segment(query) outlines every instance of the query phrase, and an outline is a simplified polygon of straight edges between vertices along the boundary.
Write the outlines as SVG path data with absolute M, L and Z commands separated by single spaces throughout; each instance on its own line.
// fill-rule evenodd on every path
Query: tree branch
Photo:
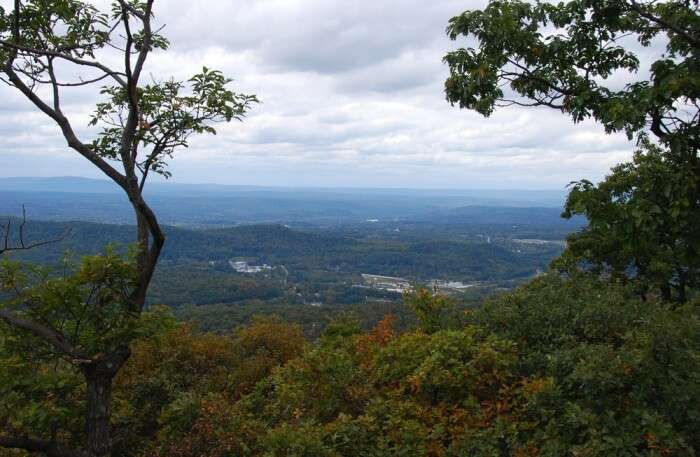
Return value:
M 23 317 L 7 309 L 0 309 L 0 319 L 4 321 L 12 327 L 24 330 L 39 338 L 52 346 L 72 363 L 78 365 L 88 364 L 93 362 L 90 358 L 72 346 L 61 333 L 49 327 Z
M 120 5 L 121 6 L 123 10 L 125 10 L 129 12 L 138 18 L 143 20 L 143 14 L 130 5 L 124 0 L 118 0 Z
M 64 137 L 67 141 L 68 145 L 90 161 L 122 188 L 126 189 L 126 182 L 125 177 L 98 155 L 88 146 L 79 141 L 68 120 L 60 111 L 57 111 L 48 105 L 39 97 L 24 83 L 11 66 L 9 62 L 3 70 L 13 85 L 18 89 L 38 108 L 56 122 L 61 129 Z
M 52 60 L 54 58 L 49 58 L 48 63 L 48 71 L 52 88 L 54 104 L 54 109 L 57 113 L 61 113 L 60 102 L 60 96 L 58 83 L 54 72 Z
M 70 230 L 66 231 L 64 234 L 57 238 L 39 241 L 27 244 L 24 239 L 24 227 L 26 224 L 26 211 L 24 205 L 22 207 L 22 221 L 19 227 L 19 243 L 16 247 L 11 245 L 11 233 L 12 219 L 8 219 L 7 226 L 0 225 L 0 227 L 4 229 L 4 234 L 2 234 L 2 246 L 0 246 L 0 255 L 1 255 L 7 252 L 28 250 L 45 245 L 61 241 L 70 233 Z
M 672 31 L 676 34 L 681 37 L 693 46 L 697 48 L 700 47 L 700 40 L 697 36 L 693 36 L 690 32 L 678 26 L 659 17 L 655 16 L 651 13 L 645 10 L 635 0 L 631 0 L 632 9 L 641 16 L 661 26 L 662 27 Z
M 87 85 L 95 83 L 100 81 L 110 76 L 108 74 L 104 74 L 94 78 L 85 80 L 80 77 L 78 82 L 62 82 L 56 81 L 55 85 L 59 87 L 78 87 Z M 52 81 L 38 78 L 29 74 L 23 73 L 24 74 L 35 82 L 41 84 L 52 84 Z
M 58 446 L 55 442 L 51 441 L 28 437 L 29 436 L 16 437 L 4 436 L 0 435 L 0 447 L 4 448 L 24 450 L 30 452 L 37 452 L 42 453 L 49 457 L 83 457 L 84 453 L 77 451 L 71 450 Z
M 0 40 L 0 45 L 14 50 L 15 52 L 20 51 L 24 52 L 30 55 L 51 57 L 63 59 L 81 66 L 87 66 L 99 69 L 112 78 L 120 85 L 125 88 L 127 82 L 121 77 L 125 74 L 114 71 L 101 63 L 78 58 L 73 56 L 49 50 L 45 50 L 28 47 L 20 45 L 4 40 Z
M 148 0 L 143 15 L 138 16 L 143 25 L 143 41 L 140 45 L 138 56 L 133 68 L 131 66 L 130 50 L 132 41 L 128 15 L 122 12 L 123 21 L 127 35 L 127 51 L 125 55 L 125 71 L 127 75 L 127 94 L 129 101 L 129 112 L 123 134 L 120 153 L 124 167 L 128 185 L 138 189 L 138 183 L 134 169 L 135 160 L 131 156 L 131 148 L 139 121 L 138 81 L 150 49 L 152 36 L 151 21 L 153 0 Z

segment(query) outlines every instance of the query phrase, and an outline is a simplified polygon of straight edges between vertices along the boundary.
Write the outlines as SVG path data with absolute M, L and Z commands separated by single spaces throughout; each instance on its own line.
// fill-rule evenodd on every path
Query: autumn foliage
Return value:
M 700 404 L 700 324 L 695 306 L 676 308 L 637 299 L 634 291 L 584 275 L 573 278 L 546 276 L 447 322 L 427 314 L 431 309 L 442 316 L 447 299 L 422 291 L 406 304 L 424 311 L 416 329 L 400 332 L 394 328 L 395 317 L 389 315 L 365 332 L 348 316 L 331 323 L 318 341 L 306 341 L 299 327 L 273 318 L 261 318 L 226 335 L 202 333 L 191 326 L 176 322 L 162 310 L 147 314 L 131 358 L 115 382 L 113 421 L 115 455 L 152 457 L 297 456 L 525 456 L 694 455 L 700 447 L 696 431 L 700 426 L 700 413 L 690 405 Z M 34 430 L 37 434 L 60 428 L 63 441 L 80 440 L 81 384 L 60 366 L 22 364 L 8 354 L 8 340 L 4 344 L 4 372 L 38 373 L 35 389 L 29 381 L 3 384 L 3 413 L 14 404 L 23 406 L 3 421 L 3 426 Z

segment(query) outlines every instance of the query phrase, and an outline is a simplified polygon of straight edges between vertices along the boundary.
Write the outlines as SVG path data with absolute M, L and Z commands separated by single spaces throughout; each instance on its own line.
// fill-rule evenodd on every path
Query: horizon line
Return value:
M 217 182 L 185 182 L 177 181 L 172 180 L 159 180 L 147 184 L 146 188 L 148 188 L 148 184 L 164 186 L 169 184 L 173 185 L 188 186 L 211 186 L 235 188 L 251 188 L 287 190 L 291 189 L 302 190 L 367 190 L 396 191 L 445 191 L 457 192 L 481 191 L 504 192 L 522 191 L 533 192 L 567 192 L 568 185 L 560 188 L 519 188 L 515 187 L 503 188 L 475 187 L 470 188 L 462 187 L 447 187 L 443 188 L 423 187 L 384 187 L 362 186 L 321 186 L 275 185 L 253 184 L 225 184 Z M 0 177 L 0 181 L 5 180 L 18 180 L 22 179 L 33 180 L 42 180 L 77 179 L 103 183 L 115 183 L 107 178 L 100 178 L 72 175 L 61 175 L 59 176 L 8 176 Z M 117 185 L 114 190 L 119 190 Z

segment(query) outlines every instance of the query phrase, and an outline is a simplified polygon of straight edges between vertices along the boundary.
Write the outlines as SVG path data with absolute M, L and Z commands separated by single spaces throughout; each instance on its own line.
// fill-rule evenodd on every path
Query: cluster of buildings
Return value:
M 363 284 L 361 287 L 366 287 L 394 292 L 401 293 L 412 291 L 413 287 L 410 281 L 404 278 L 369 274 L 362 274 Z M 427 285 L 436 291 L 451 292 L 459 292 L 475 286 L 476 284 L 471 284 L 458 281 L 430 280 Z
M 361 274 L 365 286 L 373 288 L 395 292 L 402 293 L 412 290 L 412 286 L 409 281 L 403 278 L 386 276 L 367 274 Z
M 233 270 L 239 273 L 258 273 L 267 270 L 271 270 L 274 268 L 266 264 L 260 265 L 249 265 L 248 262 L 240 260 L 229 260 L 229 264 Z

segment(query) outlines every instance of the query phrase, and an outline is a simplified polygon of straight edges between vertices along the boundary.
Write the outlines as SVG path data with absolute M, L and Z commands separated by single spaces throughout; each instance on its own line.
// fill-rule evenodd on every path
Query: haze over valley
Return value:
M 166 304 L 181 314 L 198 317 L 206 329 L 224 331 L 258 313 L 274 309 L 283 315 L 316 314 L 315 318 L 306 317 L 306 330 L 318 332 L 324 325 L 324 312 L 336 313 L 345 310 L 375 308 L 370 316 L 400 304 L 403 292 L 422 284 L 470 301 L 497 290 L 507 290 L 547 270 L 549 261 L 562 252 L 566 235 L 582 226 L 581 219 L 565 220 L 560 217 L 563 193 L 548 191 L 364 189 L 308 189 L 156 184 L 148 194 L 161 218 L 168 241 L 148 300 L 152 304 Z M 105 181 L 66 177 L 62 178 L 0 178 L 0 213 L 16 215 L 24 207 L 28 220 L 24 228 L 28 242 L 61 238 L 55 243 L 22 254 L 22 258 L 58 267 L 67 253 L 74 257 L 95 253 L 108 243 L 126 253 L 135 229 L 128 202 Z M 214 307 L 218 319 L 204 317 Z

